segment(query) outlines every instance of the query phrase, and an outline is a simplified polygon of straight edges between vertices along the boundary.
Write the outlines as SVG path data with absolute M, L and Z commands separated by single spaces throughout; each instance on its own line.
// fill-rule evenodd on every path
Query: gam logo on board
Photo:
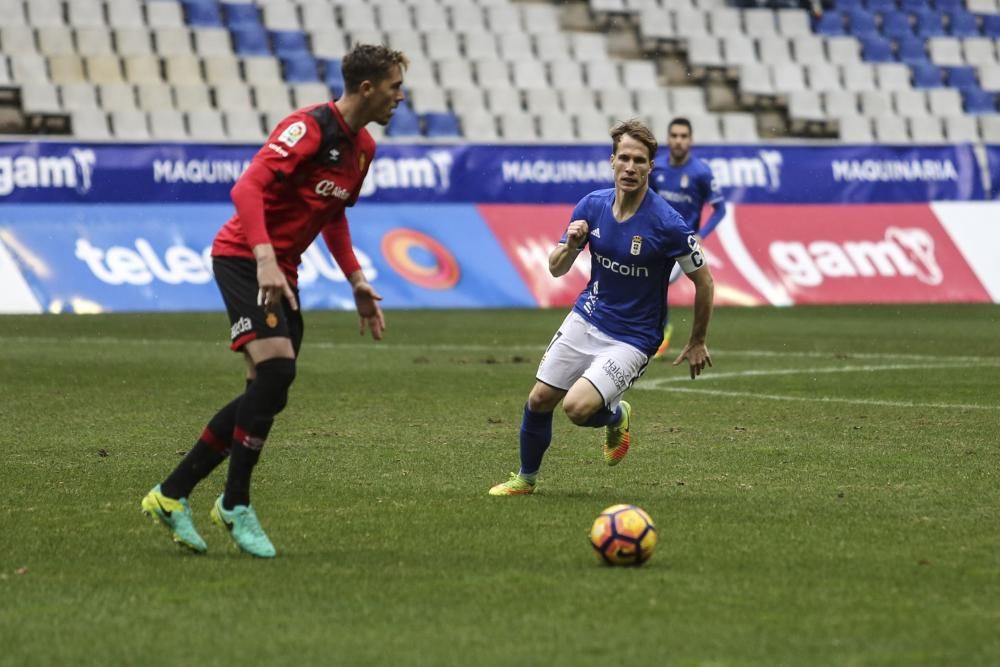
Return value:
M 9 196 L 17 190 L 26 189 L 70 188 L 83 195 L 91 190 L 93 173 L 96 162 L 96 155 L 94 150 L 75 148 L 69 149 L 69 155 L 57 156 L 53 155 L 41 156 L 22 155 L 16 156 L 0 156 L 0 197 Z

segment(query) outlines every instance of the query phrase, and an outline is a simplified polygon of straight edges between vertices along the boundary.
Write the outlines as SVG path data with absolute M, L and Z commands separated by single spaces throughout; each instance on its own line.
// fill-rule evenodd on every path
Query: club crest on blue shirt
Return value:
M 681 175 L 680 183 L 680 187 L 683 188 L 687 188 L 689 184 L 689 179 L 688 175 L 685 173 Z
M 634 256 L 638 256 L 641 252 L 642 240 L 642 236 L 633 236 L 631 244 L 630 254 Z

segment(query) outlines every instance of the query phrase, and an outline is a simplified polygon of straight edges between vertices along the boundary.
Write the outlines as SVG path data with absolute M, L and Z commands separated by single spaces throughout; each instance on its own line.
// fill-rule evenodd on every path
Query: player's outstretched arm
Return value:
M 678 366 L 684 359 L 688 361 L 691 379 L 693 379 L 703 371 L 706 366 L 712 367 L 712 361 L 706 344 L 708 326 L 712 312 L 714 297 L 714 281 L 708 266 L 705 265 L 692 273 L 687 274 L 695 286 L 694 320 L 690 338 L 688 342 L 674 361 L 672 366 Z
M 359 317 L 359 334 L 364 335 L 366 327 L 371 330 L 372 337 L 376 340 L 381 340 L 385 327 L 384 316 L 378 303 L 383 297 L 368 283 L 362 271 L 358 270 L 350 274 L 349 278 Z
M 566 274 L 579 254 L 583 244 L 586 240 L 589 229 L 588 223 L 584 220 L 573 220 L 568 227 L 566 242 L 556 246 L 550 254 L 549 265 L 551 275 L 558 277 Z

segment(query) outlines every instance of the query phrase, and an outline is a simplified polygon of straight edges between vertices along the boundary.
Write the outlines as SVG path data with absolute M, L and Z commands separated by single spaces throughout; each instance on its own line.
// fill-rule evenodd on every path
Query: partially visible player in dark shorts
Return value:
M 365 127 L 370 122 L 387 125 L 402 97 L 403 72 L 409 62 L 403 53 L 381 46 L 358 44 L 343 59 L 344 93 L 338 100 L 300 108 L 278 123 L 230 192 L 237 211 L 215 236 L 212 251 L 214 274 L 230 319 L 231 348 L 246 359 L 246 389 L 213 415 L 196 443 L 170 475 L 142 498 L 142 511 L 166 527 L 176 543 L 201 554 L 208 548 L 196 529 L 188 499 L 196 486 L 228 458 L 229 464 L 224 491 L 216 500 L 209 514 L 243 552 L 262 558 L 275 557 L 276 550 L 261 526 L 250 500 L 251 477 L 276 416 L 285 408 L 295 377 L 304 328 L 296 285 L 302 255 L 320 234 L 351 286 L 362 336 L 368 328 L 375 340 L 381 339 L 385 324 L 378 293 L 367 280 L 353 249 L 345 208 L 355 204 L 375 153 L 375 143 Z
M 304 323 L 301 311 L 292 308 L 288 299 L 281 299 L 280 308 L 271 307 L 266 310 L 260 306 L 256 262 L 236 257 L 215 257 L 213 261 L 213 271 L 231 323 L 231 350 L 240 351 L 249 341 L 268 338 L 282 337 L 290 339 L 297 359 L 304 333 Z M 295 297 L 298 302 L 298 288 L 293 286 Z

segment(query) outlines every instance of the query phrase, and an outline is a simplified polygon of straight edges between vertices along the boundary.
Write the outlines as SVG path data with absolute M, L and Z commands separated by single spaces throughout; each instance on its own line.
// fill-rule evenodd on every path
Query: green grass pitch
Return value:
M 280 555 L 266 563 L 238 554 L 207 516 L 224 476 L 218 470 L 191 497 L 197 522 L 210 547 L 205 557 L 184 553 L 139 512 L 139 499 L 177 463 L 213 412 L 241 388 L 242 360 L 226 350 L 228 325 L 223 314 L 0 316 L 0 665 L 621 665 L 1000 665 L 1000 306 L 720 308 L 709 332 L 715 367 L 695 382 L 669 363 L 655 362 L 632 391 L 636 445 L 620 467 L 602 465 L 599 431 L 573 427 L 560 412 L 535 497 L 493 498 L 486 490 L 516 468 L 519 417 L 539 356 L 566 311 L 389 311 L 386 341 L 360 339 L 351 313 L 306 313 L 306 341 L 289 407 L 276 423 L 255 476 L 254 504 Z M 658 550 L 646 567 L 619 570 L 598 565 L 586 536 L 599 511 L 621 501 L 648 509 L 661 531 Z M 689 331 L 690 309 L 675 309 L 675 354 Z

